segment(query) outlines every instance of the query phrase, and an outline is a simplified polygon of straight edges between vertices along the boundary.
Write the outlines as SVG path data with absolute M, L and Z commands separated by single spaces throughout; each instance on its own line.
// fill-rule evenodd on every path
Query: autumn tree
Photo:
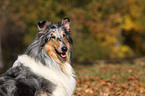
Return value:
M 27 0 L 22 1 L 18 0 L 5 0 L 4 2 L 0 0 L 1 7 L 6 10 L 1 11 L 1 15 L 0 22 L 2 36 L 1 40 L 2 44 L 2 50 L 4 62 L 6 66 L 10 66 L 14 61 L 17 57 L 18 54 L 23 53 L 26 48 L 34 39 L 37 32 L 37 22 L 43 20 L 47 20 L 53 22 L 51 24 L 56 23 L 66 16 L 70 17 L 71 21 L 71 33 L 74 41 L 73 50 L 73 62 L 90 62 L 94 61 L 98 59 L 117 58 L 123 58 L 131 56 L 137 56 L 145 54 L 145 42 L 144 44 L 145 30 L 144 25 L 145 19 L 144 14 L 145 6 L 145 0 L 116 0 L 83 0 L 85 1 L 79 0 L 61 0 L 57 1 L 52 0 L 46 1 L 48 0 L 31 0 L 27 1 Z

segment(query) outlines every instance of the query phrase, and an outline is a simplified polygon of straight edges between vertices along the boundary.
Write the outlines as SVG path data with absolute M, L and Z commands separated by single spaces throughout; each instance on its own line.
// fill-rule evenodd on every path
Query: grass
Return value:
M 145 71 L 145 66 L 134 64 L 94 64 L 89 66 L 87 65 L 88 66 L 83 65 L 79 65 L 75 66 L 75 69 L 77 77 L 81 78 L 82 77 L 91 76 L 95 76 L 100 77 L 104 79 L 111 79 L 118 80 L 122 82 L 124 82 L 127 77 L 132 74 L 139 74 L 141 78 L 141 79 L 145 84 L 145 73 L 144 69 Z
M 145 96 L 145 63 L 141 63 L 135 64 L 123 63 L 125 64 L 96 64 L 84 66 L 85 65 L 77 65 L 75 66 L 75 70 L 77 77 L 77 88 L 74 96 Z M 129 95 L 126 95 L 127 94 Z

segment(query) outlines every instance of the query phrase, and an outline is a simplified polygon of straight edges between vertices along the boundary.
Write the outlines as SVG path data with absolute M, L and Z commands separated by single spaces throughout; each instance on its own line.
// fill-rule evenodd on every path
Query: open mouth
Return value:
M 56 53 L 62 58 L 66 58 L 66 52 L 62 53 L 59 53 L 55 48 Z

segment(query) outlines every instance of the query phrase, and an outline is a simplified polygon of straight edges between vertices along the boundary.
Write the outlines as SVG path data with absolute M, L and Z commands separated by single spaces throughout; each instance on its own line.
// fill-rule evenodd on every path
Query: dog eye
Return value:
M 57 37 L 53 36 L 51 38 L 55 39 Z
M 63 38 L 64 37 L 67 35 L 63 34 Z

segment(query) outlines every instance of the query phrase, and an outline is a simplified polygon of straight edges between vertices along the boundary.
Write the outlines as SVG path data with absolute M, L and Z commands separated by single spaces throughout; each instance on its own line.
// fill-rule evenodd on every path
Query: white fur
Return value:
M 20 63 L 19 62 L 23 63 L 23 65 L 30 68 L 32 72 L 33 72 L 38 75 L 50 81 L 56 85 L 56 89 L 53 91 L 52 96 L 72 96 L 73 93 L 75 89 L 76 85 L 76 80 L 74 78 L 75 75 L 73 73 L 73 69 L 70 65 L 70 64 L 67 63 L 66 65 L 68 65 L 65 67 L 68 67 L 68 73 L 71 73 L 68 75 L 64 74 L 60 69 L 54 69 L 56 68 L 49 67 L 46 65 L 44 65 L 40 62 L 36 62 L 36 60 L 27 55 L 21 55 L 21 57 L 20 55 L 14 64 L 13 67 L 18 66 L 19 66 Z

